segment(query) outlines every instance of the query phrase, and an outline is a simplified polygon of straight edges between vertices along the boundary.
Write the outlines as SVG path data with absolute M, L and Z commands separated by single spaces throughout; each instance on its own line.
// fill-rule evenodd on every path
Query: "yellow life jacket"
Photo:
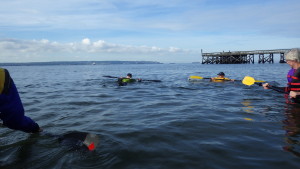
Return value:
M 6 69 L 0 68 L 0 94 L 4 94 L 2 93 L 6 94 L 8 91 L 10 87 L 11 79 L 9 73 Z
M 214 82 L 220 82 L 229 81 L 232 79 L 226 78 L 222 78 L 216 77 L 211 80 Z

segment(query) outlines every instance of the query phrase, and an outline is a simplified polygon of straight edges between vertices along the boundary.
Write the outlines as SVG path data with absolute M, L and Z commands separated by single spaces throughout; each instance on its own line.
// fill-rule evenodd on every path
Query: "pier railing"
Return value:
M 290 50 L 291 49 L 277 49 L 273 50 L 263 50 L 245 51 L 221 52 L 206 53 L 202 53 L 202 64 L 243 64 L 254 63 L 254 56 L 258 54 L 258 63 L 274 63 L 274 54 L 280 54 L 280 63 L 285 63 L 284 54 Z

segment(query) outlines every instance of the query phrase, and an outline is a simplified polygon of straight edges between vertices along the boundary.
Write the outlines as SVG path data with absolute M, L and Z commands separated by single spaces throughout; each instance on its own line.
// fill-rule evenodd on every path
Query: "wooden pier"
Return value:
M 284 54 L 285 53 L 289 51 L 291 49 L 276 49 L 274 50 L 264 50 L 244 51 L 222 52 L 206 53 L 202 53 L 202 49 L 201 51 L 202 55 L 202 64 L 250 64 L 250 63 L 254 64 L 254 57 L 258 55 L 258 63 L 274 63 L 274 54 L 280 54 L 280 63 L 285 63 Z

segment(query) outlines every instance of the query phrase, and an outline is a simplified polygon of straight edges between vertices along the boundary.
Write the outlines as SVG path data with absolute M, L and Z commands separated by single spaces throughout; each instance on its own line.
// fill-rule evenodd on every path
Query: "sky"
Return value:
M 33 62 L 66 61 L 156 61 L 164 63 L 180 63 L 201 62 L 201 52 L 241 51 L 258 50 L 285 49 L 300 47 L 300 0 L 189 0 L 174 0 L 170 1 L 156 0 L 140 0 L 136 1 L 130 0 L 0 0 L 0 62 Z

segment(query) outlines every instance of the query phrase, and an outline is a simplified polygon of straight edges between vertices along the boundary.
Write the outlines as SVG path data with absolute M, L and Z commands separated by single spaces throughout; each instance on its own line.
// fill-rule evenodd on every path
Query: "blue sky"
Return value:
M 249 50 L 282 49 L 300 47 L 300 0 L 294 0 L 191 0 L 191 2 L 180 0 L 165 1 L 159 0 L 140 0 L 136 2 L 128 0 L 26 0 L 0 0 L 0 62 L 73 61 L 93 60 L 97 61 L 108 60 L 134 60 L 168 62 L 194 62 L 201 61 L 201 49 L 206 52 Z

